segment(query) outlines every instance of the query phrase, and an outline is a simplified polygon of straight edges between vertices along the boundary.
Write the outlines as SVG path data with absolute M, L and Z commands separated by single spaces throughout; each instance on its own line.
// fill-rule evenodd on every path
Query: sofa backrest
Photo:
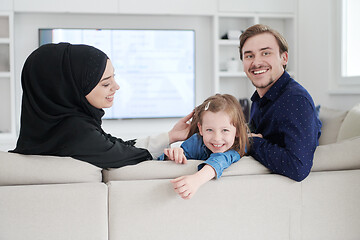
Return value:
M 68 157 L 42 156 L 34 155 L 25 155 L 0 151 L 0 186 L 18 185 L 39 184 L 75 183 L 90 182 L 102 182 L 102 176 L 101 169 L 88 163 Z
M 105 182 L 127 180 L 140 180 L 163 179 L 171 179 L 176 178 L 180 176 L 193 174 L 198 171 L 198 165 L 204 162 L 203 160 L 190 160 L 185 164 L 175 164 L 174 161 L 155 161 L 145 161 L 140 163 L 136 165 L 128 166 L 116 169 L 103 170 L 103 181 Z M 223 173 L 222 177 L 242 175 L 250 175 L 267 174 L 271 172 L 260 163 L 249 156 L 245 156 L 239 161 L 233 164 L 228 168 Z

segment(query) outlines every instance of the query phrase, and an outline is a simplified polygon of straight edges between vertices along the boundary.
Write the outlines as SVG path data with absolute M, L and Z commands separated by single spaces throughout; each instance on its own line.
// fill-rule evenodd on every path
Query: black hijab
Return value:
M 105 53 L 93 47 L 85 45 L 74 45 L 66 43 L 43 45 L 33 52 L 27 59 L 23 67 L 21 79 L 23 91 L 21 115 L 21 123 L 20 132 L 16 147 L 12 152 L 26 154 L 32 154 L 62 156 L 68 156 L 88 162 L 102 168 L 113 168 L 136 164 L 142 161 L 152 159 L 151 155 L 147 150 L 134 147 L 134 141 L 124 141 L 105 133 L 101 127 L 101 119 L 104 114 L 104 110 L 93 107 L 87 100 L 85 96 L 98 84 L 104 72 L 108 58 Z

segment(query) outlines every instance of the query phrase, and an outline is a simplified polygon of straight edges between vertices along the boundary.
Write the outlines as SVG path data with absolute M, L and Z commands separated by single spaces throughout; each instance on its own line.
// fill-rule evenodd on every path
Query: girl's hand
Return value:
M 256 137 L 263 138 L 262 134 L 258 133 L 259 134 L 251 133 L 247 136 L 250 137 Z
M 202 184 L 200 182 L 196 174 L 192 174 L 194 175 L 190 175 L 184 176 L 171 180 L 171 182 L 176 193 L 177 193 L 184 199 L 191 199 L 197 191 Z
M 196 173 L 192 175 L 183 176 L 175 179 L 171 180 L 171 182 L 176 193 L 177 193 L 184 199 L 188 199 L 192 198 L 199 188 L 201 186 L 205 183 L 209 181 L 216 176 L 216 173 L 214 169 L 209 165 L 205 165 L 201 170 Z
M 176 162 L 174 163 L 185 164 L 187 163 L 187 159 L 184 154 L 182 148 L 177 147 L 175 148 L 168 148 L 164 149 L 164 153 L 167 157 L 170 160 L 172 160 Z
M 194 111 L 192 112 L 186 116 L 180 119 L 169 132 L 169 140 L 170 144 L 178 141 L 182 141 L 186 140 L 188 134 L 190 130 L 190 123 L 188 122 L 192 117 L 194 113 Z

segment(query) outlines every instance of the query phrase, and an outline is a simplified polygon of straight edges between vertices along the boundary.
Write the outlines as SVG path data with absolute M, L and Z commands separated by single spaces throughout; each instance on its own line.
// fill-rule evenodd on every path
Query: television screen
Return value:
M 100 49 L 108 55 L 115 69 L 115 77 L 120 87 L 115 95 L 113 107 L 105 110 L 104 118 L 110 119 L 131 118 L 154 118 L 181 117 L 191 112 L 195 104 L 195 30 L 156 30 L 122 29 L 39 29 L 39 44 L 66 42 L 74 44 L 84 44 L 91 45 Z

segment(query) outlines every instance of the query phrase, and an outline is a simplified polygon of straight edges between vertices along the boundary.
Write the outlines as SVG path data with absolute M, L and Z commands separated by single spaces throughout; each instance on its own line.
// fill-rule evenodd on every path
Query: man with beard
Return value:
M 256 88 L 255 92 L 251 98 L 252 102 L 249 125 L 252 139 L 251 144 L 251 148 L 249 154 L 269 169 L 274 173 L 283 175 L 297 181 L 301 181 L 307 177 L 310 172 L 312 165 L 314 153 L 321 133 L 321 123 L 317 116 L 317 113 L 313 101 L 309 93 L 286 72 L 286 66 L 288 62 L 288 45 L 284 37 L 276 31 L 265 25 L 257 24 L 247 29 L 240 37 L 240 58 L 243 62 L 244 70 L 247 76 Z

